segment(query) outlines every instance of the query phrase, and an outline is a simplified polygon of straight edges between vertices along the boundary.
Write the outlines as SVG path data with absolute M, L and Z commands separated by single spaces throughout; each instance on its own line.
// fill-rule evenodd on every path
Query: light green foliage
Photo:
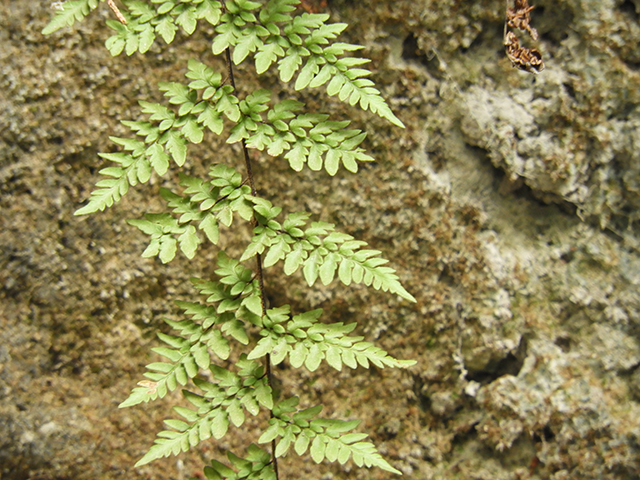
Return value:
M 329 116 L 325 114 L 295 114 L 305 106 L 301 102 L 286 100 L 269 108 L 270 92 L 266 90 L 259 90 L 242 102 L 240 106 L 243 115 L 232 131 L 227 143 L 235 143 L 244 139 L 248 147 L 266 151 L 270 156 L 284 156 L 295 171 L 301 171 L 305 163 L 316 172 L 324 168 L 332 177 L 336 173 L 341 162 L 348 171 L 356 173 L 358 169 L 357 161 L 370 161 L 374 159 L 366 154 L 363 149 L 358 147 L 367 135 L 357 129 L 346 129 L 350 121 L 329 121 Z M 261 114 L 266 111 L 266 115 Z
M 246 458 L 239 457 L 230 452 L 226 452 L 230 464 L 235 468 L 235 470 L 215 460 L 211 462 L 212 466 L 205 466 L 204 471 L 205 477 L 209 480 L 238 480 L 242 479 L 253 480 L 274 480 L 277 478 L 273 468 L 272 459 L 271 454 L 253 444 L 248 447 L 248 454 Z
M 384 266 L 388 261 L 379 257 L 381 251 L 361 248 L 367 243 L 354 239 L 351 235 L 334 231 L 334 225 L 324 222 L 313 222 L 307 226 L 310 213 L 300 212 L 291 214 L 281 223 L 275 220 L 281 209 L 272 205 L 268 200 L 257 197 L 247 196 L 254 203 L 258 225 L 254 230 L 254 236 L 240 260 L 244 261 L 258 254 L 266 253 L 264 257 L 264 266 L 269 267 L 284 259 L 284 270 L 287 275 L 294 274 L 302 265 L 305 278 L 310 287 L 319 278 L 324 285 L 331 283 L 337 274 L 341 282 L 348 286 L 352 283 L 360 283 L 397 294 L 410 301 L 415 301 L 414 297 L 405 290 L 400 283 L 394 269 Z
M 318 321 L 322 313 L 321 308 L 290 317 L 290 306 L 286 305 L 276 309 L 268 310 L 262 322 L 264 327 L 259 333 L 263 337 L 249 354 L 248 359 L 258 359 L 270 353 L 273 365 L 279 364 L 288 356 L 292 367 L 299 368 L 303 366 L 312 372 L 316 370 L 323 359 L 336 370 L 341 370 L 343 364 L 354 369 L 359 365 L 369 369 L 369 362 L 380 368 L 389 367 L 406 367 L 414 365 L 415 361 L 400 361 L 390 356 L 383 350 L 368 342 L 363 342 L 363 336 L 347 336 L 356 328 L 356 323 L 345 325 L 341 322 L 325 324 Z
M 254 416 L 258 414 L 261 406 L 268 409 L 274 408 L 271 388 L 268 384 L 268 380 L 260 363 L 246 359 L 244 354 L 235 365 L 238 373 L 215 365 L 210 365 L 209 369 L 214 378 L 212 382 L 197 378 L 193 379 L 194 386 L 198 389 L 198 393 L 183 389 L 183 396 L 196 408 L 174 407 L 174 409 L 184 420 L 171 419 L 165 420 L 165 425 L 172 429 L 159 432 L 155 443 L 146 454 L 135 466 L 140 466 L 159 458 L 186 451 L 203 441 L 212 437 L 219 440 L 227 433 L 230 423 L 237 428 L 243 425 L 246 418 L 245 411 Z
M 201 369 L 207 370 L 212 363 L 211 352 L 222 360 L 227 360 L 230 355 L 229 337 L 246 346 L 250 341 L 246 330 L 247 322 L 251 320 L 257 325 L 261 325 L 261 307 L 258 282 L 252 279 L 253 272 L 246 268 L 236 260 L 230 259 L 222 251 L 219 255 L 217 274 L 221 276 L 219 282 L 210 282 L 197 279 L 193 280 L 200 293 L 207 296 L 207 304 L 180 301 L 175 303 L 191 318 L 178 322 L 164 319 L 170 326 L 179 331 L 179 337 L 158 333 L 158 337 L 169 347 L 156 347 L 151 350 L 170 362 L 155 362 L 147 365 L 146 380 L 140 382 L 139 387 L 134 388 L 130 396 L 119 406 L 124 407 L 164 397 L 168 392 L 176 389 L 178 384 L 185 386 L 188 380 L 195 377 Z
M 331 175 L 335 175 L 340 164 L 353 173 L 358 171 L 357 161 L 373 161 L 359 146 L 365 138 L 365 133 L 357 129 L 346 129 L 350 121 L 330 121 L 327 114 L 294 113 L 301 110 L 305 104 L 289 99 L 271 106 L 269 90 L 258 90 L 239 101 L 230 85 L 221 85 L 221 76 L 198 61 L 190 60 L 187 77 L 192 80 L 188 85 L 161 82 L 159 86 L 172 105 L 180 105 L 177 112 L 164 105 L 141 101 L 142 112 L 149 115 L 149 121 L 125 121 L 121 122 L 145 140 L 111 137 L 113 142 L 125 148 L 125 152 L 100 154 L 102 157 L 120 165 L 102 169 L 99 173 L 110 178 L 99 181 L 88 204 L 77 211 L 76 215 L 89 214 L 113 205 L 128 191 L 128 187 L 147 182 L 153 170 L 160 176 L 167 174 L 171 157 L 178 166 L 183 166 L 187 157 L 189 143 L 202 143 L 206 129 L 218 135 L 224 131 L 224 117 L 235 124 L 230 128 L 227 143 L 235 143 L 245 140 L 247 147 L 262 150 L 273 156 L 283 155 L 295 171 L 300 171 L 306 163 L 314 172 L 324 168 Z
M 69 0 L 58 5 L 56 15 L 48 25 L 43 29 L 42 33 L 46 35 L 50 34 L 66 26 L 72 26 L 75 22 L 80 21 L 89 14 L 89 12 L 97 7 L 99 0 Z
M 252 223 L 253 232 L 237 259 L 219 249 L 214 279 L 192 279 L 201 301 L 176 301 L 182 312 L 180 320 L 165 319 L 174 334 L 157 333 L 163 345 L 150 349 L 157 358 L 148 365 L 144 378 L 119 407 L 126 407 L 163 398 L 180 387 L 191 408 L 173 407 L 180 419 L 167 419 L 154 444 L 135 466 L 186 451 L 211 438 L 218 440 L 263 409 L 270 412 L 270 419 L 257 443 L 275 445 L 271 453 L 251 444 L 244 459 L 227 451 L 229 466 L 215 460 L 203 470 L 207 479 L 277 479 L 276 460 L 292 451 L 300 455 L 309 454 L 315 463 L 353 461 L 358 467 L 376 467 L 400 475 L 378 452 L 365 434 L 353 432 L 360 422 L 318 418 L 323 406 L 298 409 L 298 397 L 280 398 L 271 387 L 271 367 L 286 361 L 293 367 L 316 372 L 324 362 L 336 370 L 361 366 L 408 368 L 416 362 L 399 360 L 358 335 L 352 335 L 356 325 L 322 319 L 321 308 L 296 314 L 288 304 L 266 308 L 263 276 L 280 261 L 289 277 L 299 271 L 310 288 L 319 280 L 326 286 L 336 278 L 345 285 L 362 284 L 416 302 L 380 253 L 323 221 L 312 221 L 309 212 L 282 213 L 282 208 L 257 195 L 252 180 L 227 163 L 215 158 L 204 178 L 190 176 L 180 171 L 189 158 L 189 145 L 206 142 L 211 135 L 220 135 L 227 142 L 285 159 L 296 173 L 305 167 L 335 175 L 341 165 L 349 172 L 358 172 L 358 162 L 373 161 L 361 146 L 367 134 L 350 126 L 350 120 L 336 120 L 322 112 L 308 112 L 298 99 L 275 100 L 270 90 L 260 89 L 239 95 L 228 72 L 218 72 L 194 58 L 187 63 L 186 82 L 159 82 L 166 103 L 138 102 L 147 119 L 121 122 L 132 131 L 132 138 L 111 137 L 118 151 L 99 155 L 114 164 L 99 171 L 102 176 L 88 202 L 75 215 L 90 214 L 112 206 L 132 187 L 149 181 L 152 175 L 180 177 L 177 189 L 159 188 L 167 209 L 128 222 L 150 237 L 143 255 L 170 262 L 180 250 L 188 259 L 194 259 L 202 242 L 220 245 L 221 227 L 231 229 L 238 220 Z M 190 36 L 202 20 L 214 27 L 211 51 L 231 59 L 228 69 L 245 61 L 253 61 L 258 75 L 275 68 L 282 82 L 294 82 L 294 90 L 326 86 L 327 93 L 402 126 L 367 76 L 366 59 L 347 56 L 363 47 L 335 41 L 347 24 L 327 24 L 328 15 L 300 13 L 297 0 L 226 0 L 122 0 L 124 23 L 108 21 L 115 34 L 105 42 L 112 55 L 146 53 L 159 35 L 167 44 L 175 40 L 179 30 Z M 51 33 L 84 18 L 98 4 L 98 0 L 66 1 L 44 32 Z
M 294 396 L 277 404 L 272 411 L 273 415 L 269 422 L 269 426 L 260 437 L 258 443 L 266 443 L 277 439 L 274 455 L 278 457 L 285 455 L 292 445 L 298 455 L 303 455 L 308 449 L 315 463 L 319 463 L 326 459 L 331 462 L 338 462 L 344 465 L 351 457 L 358 467 L 366 466 L 375 466 L 396 474 L 402 474 L 382 458 L 372 443 L 362 441 L 369 435 L 360 433 L 348 433 L 359 425 L 359 420 L 347 421 L 332 419 L 322 419 L 314 418 L 323 410 L 321 405 L 301 410 L 297 410 L 299 399 Z
M 247 222 L 253 218 L 252 204 L 247 198 L 251 192 L 250 187 L 242 184 L 242 177 L 238 172 L 224 165 L 212 165 L 209 175 L 214 179 L 207 181 L 181 174 L 181 185 L 185 187 L 184 196 L 176 194 L 165 188 L 160 189 L 161 196 L 180 218 L 175 218 L 169 213 L 145 215 L 145 220 L 128 220 L 130 224 L 151 236 L 151 243 L 143 253 L 143 257 L 158 256 L 164 264 L 170 261 L 175 257 L 178 245 L 187 258 L 192 259 L 201 242 L 192 223 L 196 223 L 198 227 L 213 244 L 217 244 L 219 239 L 219 224 L 229 228 L 232 224 L 234 211 Z
M 116 56 L 124 51 L 128 56 L 136 52 L 145 53 L 150 49 L 159 34 L 166 44 L 173 42 L 179 27 L 185 34 L 190 35 L 195 31 L 198 21 L 203 19 L 213 25 L 218 24 L 221 13 L 221 2 L 209 0 L 151 0 L 151 3 L 138 0 L 123 0 L 123 4 L 128 8 L 124 16 L 127 21 L 126 25 L 114 20 L 107 21 L 107 23 L 116 33 L 106 41 L 106 46 L 112 55 Z

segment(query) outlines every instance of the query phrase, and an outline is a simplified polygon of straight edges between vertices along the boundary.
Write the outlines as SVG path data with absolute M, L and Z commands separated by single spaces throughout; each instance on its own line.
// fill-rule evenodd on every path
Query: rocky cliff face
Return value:
M 285 293 L 302 308 L 322 306 L 337 319 L 358 320 L 361 333 L 400 358 L 414 358 L 420 363 L 409 372 L 381 371 L 305 374 L 287 368 L 278 373 L 285 389 L 362 422 L 391 463 L 411 479 L 634 479 L 640 477 L 640 269 L 638 211 L 640 204 L 640 3 L 636 0 L 533 0 L 532 23 L 541 34 L 537 44 L 547 68 L 537 76 L 513 69 L 503 50 L 503 0 L 342 1 L 323 7 L 335 21 L 349 21 L 348 39 L 365 45 L 374 65 L 375 79 L 408 129 L 402 131 L 338 104 L 329 104 L 370 131 L 366 146 L 379 161 L 356 175 L 293 174 L 280 159 L 258 160 L 260 191 L 292 209 L 306 209 L 386 252 L 419 302 L 415 305 L 357 288 L 301 288 L 301 281 L 271 277 L 269 284 L 276 300 Z M 150 444 L 166 412 L 162 404 L 118 411 L 117 407 L 140 377 L 162 317 L 178 315 L 172 302 L 190 297 L 189 276 L 211 274 L 211 265 L 177 261 L 167 267 L 139 257 L 145 240 L 123 222 L 155 208 L 156 184 L 139 188 L 109 212 L 81 219 L 71 214 L 88 195 L 103 161 L 95 154 L 112 149 L 107 136 L 124 134 L 117 120 L 136 118 L 138 98 L 159 98 L 157 79 L 180 80 L 190 56 L 218 65 L 207 48 L 208 31 L 154 49 L 147 57 L 111 58 L 101 44 L 109 34 L 103 23 L 111 13 L 106 6 L 79 27 L 44 38 L 39 34 L 52 12 L 48 1 L 1 2 L 0 101 L 0 246 L 0 472 L 4 479 L 51 478 L 185 478 L 218 453 L 216 444 L 134 471 L 130 468 Z M 382 472 L 313 465 L 289 455 L 284 464 L 284 478 L 387 478 Z M 189 169 L 236 155 L 215 141 L 196 152 Z M 326 103 L 321 95 L 303 98 L 312 109 Z M 229 435 L 224 448 L 243 445 Z M 241 434 L 255 442 L 254 425 Z M 260 80 L 271 87 L 275 79 L 267 74 Z

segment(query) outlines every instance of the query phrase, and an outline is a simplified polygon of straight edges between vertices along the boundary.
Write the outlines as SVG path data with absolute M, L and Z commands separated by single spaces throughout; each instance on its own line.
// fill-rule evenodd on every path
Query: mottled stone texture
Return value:
M 320 371 L 313 375 L 286 367 L 276 372 L 284 390 L 300 395 L 304 404 L 326 403 L 325 413 L 359 419 L 389 460 L 410 479 L 636 479 L 640 477 L 640 297 L 638 208 L 640 204 L 640 3 L 636 0 L 533 0 L 532 25 L 538 29 L 546 70 L 537 77 L 512 68 L 502 51 L 503 0 L 341 1 L 327 2 L 333 20 L 352 23 L 344 38 L 364 44 L 373 62 L 374 78 L 407 128 L 402 131 L 313 91 L 302 98 L 312 110 L 329 108 L 370 131 L 366 146 L 378 160 L 356 175 L 294 174 L 281 159 L 255 157 L 260 191 L 288 209 L 304 209 L 383 250 L 418 300 L 416 306 L 361 287 L 307 288 L 300 277 L 285 279 L 279 271 L 270 272 L 266 282 L 274 303 L 289 299 L 295 310 L 323 307 L 332 320 L 360 322 L 359 332 L 397 356 L 420 362 L 409 371 Z M 4 479 L 187 478 L 224 447 L 240 450 L 244 442 L 255 441 L 262 417 L 219 444 L 209 443 L 178 459 L 167 459 L 135 471 L 131 466 L 148 447 L 167 412 L 168 401 L 122 411 L 115 408 L 140 378 L 162 316 L 179 317 L 173 301 L 190 299 L 189 276 L 211 274 L 213 247 L 196 263 L 180 259 L 167 266 L 139 258 L 146 240 L 123 221 L 157 209 L 158 179 L 132 192 L 113 210 L 84 219 L 71 214 L 86 198 L 103 163 L 95 153 L 114 150 L 107 137 L 126 133 L 117 120 L 138 117 L 137 98 L 158 99 L 158 79 L 180 80 L 190 55 L 221 68 L 206 47 L 211 31 L 153 48 L 148 56 L 110 58 L 101 44 L 109 34 L 102 21 L 111 14 L 105 5 L 81 26 L 44 38 L 39 33 L 51 14 L 50 1 L 0 1 L 0 179 L 0 476 Z M 390 478 L 381 472 L 321 465 L 291 455 L 281 462 L 282 478 Z M 238 152 L 209 137 L 186 166 L 196 172 L 215 160 L 240 165 Z M 230 246 L 246 241 L 246 229 L 228 234 Z M 238 75 L 253 88 L 253 68 L 245 68 Z M 276 84 L 270 73 L 259 80 L 269 88 Z

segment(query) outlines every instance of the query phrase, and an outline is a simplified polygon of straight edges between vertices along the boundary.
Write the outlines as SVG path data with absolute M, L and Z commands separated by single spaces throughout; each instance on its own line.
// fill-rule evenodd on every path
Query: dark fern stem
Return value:
M 264 277 L 262 265 L 262 256 L 259 252 L 256 256 L 256 266 L 257 276 L 260 288 L 261 303 L 263 316 L 266 315 L 266 305 L 265 303 L 266 295 L 264 283 Z M 252 195 L 257 196 L 250 155 L 244 138 L 241 142 L 245 166 L 250 187 L 251 187 Z M 225 49 L 225 58 L 228 74 L 228 79 L 235 92 L 237 93 L 230 48 Z M 272 463 L 277 480 L 279 480 L 279 474 L 277 458 L 275 454 L 276 446 L 276 440 L 271 440 L 271 447 Z M 265 369 L 269 387 L 272 386 L 271 354 L 265 355 Z M 257 224 L 257 219 L 254 219 L 253 224 L 254 228 Z M 273 419 L 273 411 L 270 411 L 271 416 Z

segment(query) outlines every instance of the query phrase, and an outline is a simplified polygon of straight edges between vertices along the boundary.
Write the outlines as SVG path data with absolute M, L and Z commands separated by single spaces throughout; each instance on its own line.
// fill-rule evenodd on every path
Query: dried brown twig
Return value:
M 514 66 L 527 72 L 536 74 L 541 72 L 545 68 L 541 53 L 537 49 L 520 46 L 519 41 L 513 32 L 508 32 L 505 37 L 504 42 L 507 56 Z
M 533 40 L 538 40 L 538 34 L 536 29 L 530 26 L 530 13 L 535 7 L 528 5 L 528 0 L 514 0 L 515 3 L 513 8 L 508 7 L 506 13 L 506 22 L 509 27 L 525 31 L 530 35 Z
M 504 43 L 507 56 L 513 65 L 521 70 L 536 74 L 544 70 L 545 66 L 543 61 L 541 52 L 534 48 L 529 48 L 521 45 L 517 36 L 507 28 L 512 28 L 526 32 L 534 40 L 538 39 L 538 31 L 530 25 L 530 13 L 535 7 L 528 5 L 528 0 L 514 0 L 514 8 L 509 7 L 509 0 L 507 0 L 506 16 L 504 28 Z
M 107 0 L 107 3 L 116 16 L 119 21 L 126 26 L 127 22 L 125 18 L 122 14 L 117 6 L 114 2 L 114 0 Z

